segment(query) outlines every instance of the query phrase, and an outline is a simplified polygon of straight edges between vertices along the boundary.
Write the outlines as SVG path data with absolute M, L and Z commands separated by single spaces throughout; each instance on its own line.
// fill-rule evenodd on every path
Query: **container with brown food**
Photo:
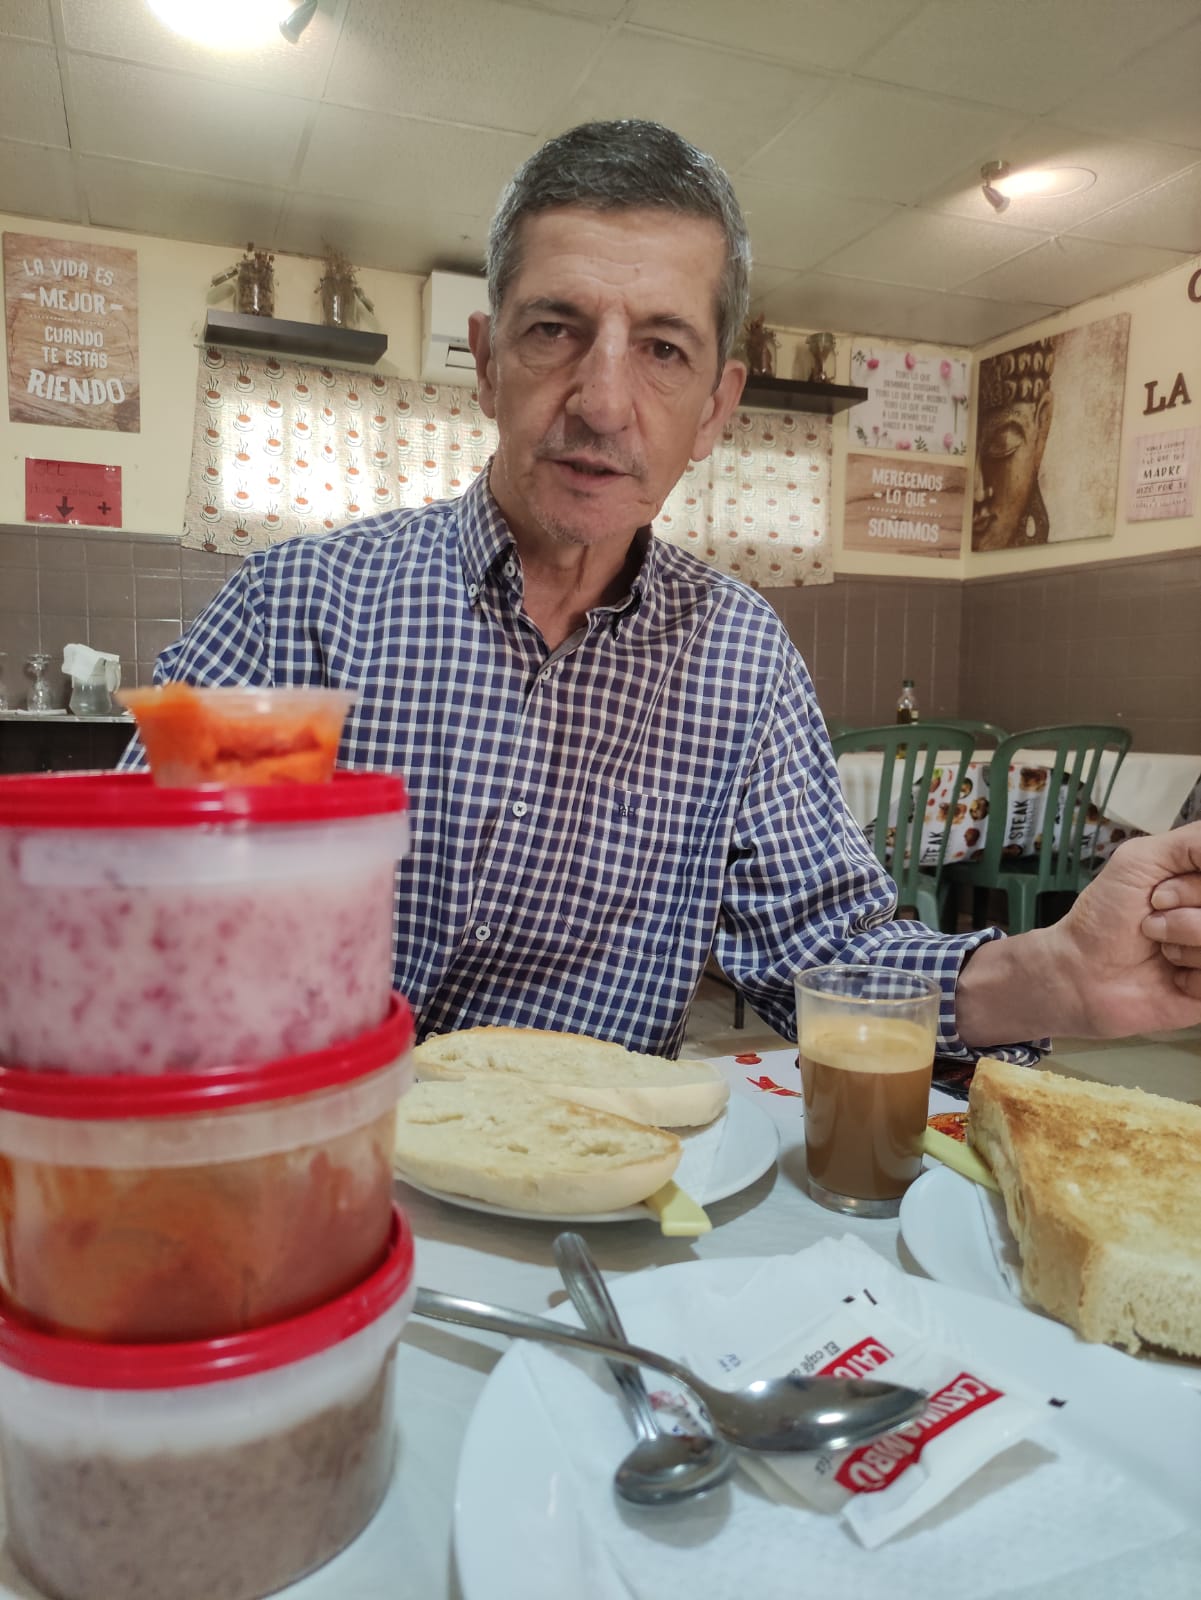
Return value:
M 329 1561 L 366 1526 L 382 1500 L 392 1471 L 395 1444 L 391 1392 L 395 1346 L 413 1299 L 412 1234 L 396 1209 L 386 1262 L 355 1289 L 307 1315 L 233 1338 L 160 1346 L 99 1346 L 45 1334 L 9 1316 L 0 1316 L 0 1438 L 9 1547 L 24 1573 L 57 1600 L 258 1600 Z

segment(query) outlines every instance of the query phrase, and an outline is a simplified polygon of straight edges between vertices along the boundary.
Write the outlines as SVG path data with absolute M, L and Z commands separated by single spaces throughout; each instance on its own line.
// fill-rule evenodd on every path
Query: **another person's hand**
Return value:
M 1113 1037 L 1201 1024 L 1201 827 L 1201 822 L 1123 844 L 1052 932 L 1070 943 L 1079 962 L 1084 998 L 1094 1020 L 1089 1034 Z

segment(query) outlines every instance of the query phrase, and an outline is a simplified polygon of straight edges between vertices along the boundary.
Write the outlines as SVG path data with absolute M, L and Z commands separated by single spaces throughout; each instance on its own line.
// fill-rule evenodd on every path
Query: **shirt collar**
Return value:
M 469 602 L 475 604 L 485 583 L 502 558 L 513 555 L 516 549 L 515 542 L 502 513 L 491 493 L 488 482 L 490 461 L 459 499 L 459 545 L 464 584 Z M 635 534 L 635 548 L 640 554 L 639 564 L 627 596 L 610 608 L 616 617 L 631 617 L 643 606 L 656 569 L 656 543 L 648 525 Z

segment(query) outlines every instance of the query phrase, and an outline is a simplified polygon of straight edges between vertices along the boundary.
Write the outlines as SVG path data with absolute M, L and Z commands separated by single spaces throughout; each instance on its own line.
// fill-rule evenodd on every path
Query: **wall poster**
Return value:
M 68 461 L 25 458 L 25 521 L 60 525 L 121 526 L 122 471 L 120 466 Z
M 1114 535 L 1130 315 L 1122 313 L 987 357 L 979 365 L 975 487 L 972 524 L 972 550 L 983 551 L 1023 548 L 1044 543 Z
M 1193 515 L 1196 474 L 1201 453 L 1201 427 L 1135 436 L 1131 444 L 1128 484 L 1127 518 L 1131 521 L 1169 519 Z
M 140 396 L 137 309 L 137 256 L 134 250 L 93 243 L 5 232 L 3 242 L 9 416 L 11 421 L 129 433 L 140 432 Z
M 905 461 L 864 454 L 847 454 L 843 549 L 941 557 L 958 557 L 961 548 L 967 481 L 967 467 L 916 460 Z
M 926 353 L 880 344 L 869 345 L 858 341 L 852 345 L 851 382 L 868 387 L 868 399 L 856 405 L 851 421 L 851 440 L 865 448 L 951 455 L 965 455 L 969 404 L 969 363 L 965 358 L 938 352 Z

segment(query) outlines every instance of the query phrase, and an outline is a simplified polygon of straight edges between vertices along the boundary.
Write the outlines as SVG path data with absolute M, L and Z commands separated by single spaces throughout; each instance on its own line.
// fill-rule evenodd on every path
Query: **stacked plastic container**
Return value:
M 399 777 L 337 772 L 328 783 L 160 788 L 142 773 L 0 778 L 0 1446 L 10 1549 L 30 1579 L 59 1600 L 254 1600 L 328 1561 L 368 1523 L 386 1490 L 393 1463 L 392 1354 L 414 1292 L 412 1235 L 392 1199 L 391 1161 L 396 1103 L 411 1080 L 412 1019 L 404 999 L 390 992 L 394 864 L 408 849 L 407 799 Z

